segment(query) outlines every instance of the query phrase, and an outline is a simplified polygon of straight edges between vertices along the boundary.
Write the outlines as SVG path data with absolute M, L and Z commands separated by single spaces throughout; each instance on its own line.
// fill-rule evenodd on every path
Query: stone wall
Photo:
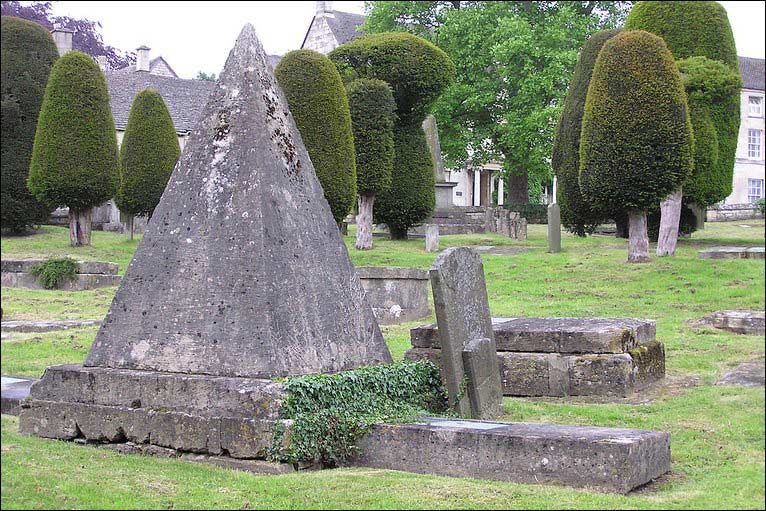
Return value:
M 764 218 L 764 215 L 757 204 L 720 204 L 707 209 L 706 217 L 706 221 L 711 222 L 729 221 Z
M 78 291 L 118 285 L 121 279 L 118 274 L 118 264 L 90 261 L 78 261 L 78 270 L 75 280 L 66 281 L 59 284 L 59 289 L 67 291 Z M 3 259 L 1 265 L 1 284 L 5 287 L 43 289 L 36 276 L 31 273 L 32 267 L 43 262 L 43 259 Z

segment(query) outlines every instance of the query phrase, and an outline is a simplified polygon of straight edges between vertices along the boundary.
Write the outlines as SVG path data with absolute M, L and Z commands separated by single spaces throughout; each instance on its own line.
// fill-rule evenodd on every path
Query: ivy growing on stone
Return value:
M 57 289 L 63 282 L 75 280 L 78 269 L 78 263 L 74 260 L 68 257 L 62 258 L 50 258 L 32 267 L 30 273 L 38 278 L 42 286 L 46 289 Z

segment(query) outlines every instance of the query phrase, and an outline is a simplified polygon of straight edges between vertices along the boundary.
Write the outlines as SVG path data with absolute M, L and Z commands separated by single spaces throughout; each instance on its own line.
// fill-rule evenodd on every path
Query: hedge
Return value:
M 1 100 L 1 110 L 2 128 L 0 132 L 0 169 L 0 193 L 1 227 L 15 233 L 25 232 L 26 228 L 44 222 L 52 209 L 36 199 L 27 189 L 27 180 L 37 121 L 50 71 L 58 56 L 58 52 L 50 33 L 39 24 L 18 18 L 3 16 L 0 22 L 0 70 L 2 87 Z
M 558 181 L 557 201 L 560 205 L 562 224 L 576 234 L 583 236 L 605 220 L 606 214 L 594 207 L 593 203 L 584 199 L 579 187 L 579 151 L 582 120 L 588 88 L 595 63 L 599 53 L 604 43 L 619 33 L 619 30 L 605 30 L 595 34 L 586 41 L 581 51 L 578 63 L 575 68 L 556 131 L 552 155 L 552 165 Z
M 356 168 L 351 119 L 346 91 L 337 69 L 326 56 L 311 50 L 297 50 L 288 53 L 280 61 L 275 70 L 278 82 L 286 97 L 288 104 L 329 204 L 336 222 L 341 222 L 351 209 L 356 198 Z
M 580 151 L 580 184 L 586 198 L 609 210 L 647 210 L 678 188 L 691 173 L 693 162 L 693 138 L 686 97 L 679 72 L 670 52 L 661 37 L 642 31 L 629 31 L 618 34 L 605 43 L 597 59 L 587 96 L 583 121 Z
M 85 211 L 112 198 L 116 194 L 119 177 L 118 153 L 115 128 L 111 112 L 105 79 L 99 67 L 88 55 L 75 51 L 70 51 L 58 59 L 52 69 L 45 93 L 36 130 L 28 182 L 29 189 L 40 200 L 51 206 L 66 206 L 75 211 Z
M 145 90 L 138 93 L 134 99 L 130 112 L 120 152 L 120 185 L 115 202 L 121 211 L 130 215 L 151 215 L 159 201 L 181 152 L 175 128 L 169 112 L 160 94 L 151 90 Z

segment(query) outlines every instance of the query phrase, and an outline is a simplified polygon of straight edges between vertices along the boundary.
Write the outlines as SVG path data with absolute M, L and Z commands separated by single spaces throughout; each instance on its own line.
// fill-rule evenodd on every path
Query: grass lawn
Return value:
M 493 315 L 638 317 L 657 320 L 657 338 L 665 343 L 668 375 L 664 384 L 645 393 L 645 398 L 598 402 L 584 398 L 505 399 L 505 420 L 657 429 L 672 433 L 672 474 L 626 497 L 558 487 L 464 480 L 367 469 L 341 469 L 281 476 L 258 476 L 188 462 L 122 455 L 89 447 L 19 435 L 17 418 L 2 417 L 2 508 L 370 508 L 655 508 L 764 508 L 764 389 L 713 386 L 716 379 L 742 361 L 764 357 L 764 338 L 689 327 L 687 321 L 721 309 L 764 309 L 764 261 L 698 259 L 697 251 L 713 245 L 764 245 L 764 220 L 727 223 L 707 223 L 706 228 L 680 243 L 676 258 L 653 259 L 648 265 L 626 265 L 627 241 L 601 236 L 582 239 L 563 234 L 561 254 L 546 254 L 545 226 L 530 225 L 528 241 L 519 242 L 494 235 L 442 236 L 442 247 L 465 245 L 507 245 L 527 250 L 517 255 L 483 255 L 490 303 Z M 48 364 L 82 362 L 98 328 L 91 327 L 58 332 L 16 335 L 2 341 L 1 373 L 38 376 Z M 84 292 L 38 291 L 2 288 L 3 319 L 64 319 L 104 317 L 116 287 Z M 92 248 L 70 249 L 65 228 L 45 227 L 32 236 L 1 239 L 2 257 L 44 257 L 67 254 L 77 258 L 118 262 L 123 273 L 139 240 L 129 242 L 121 235 L 95 232 Z M 353 250 L 353 232 L 346 239 L 355 265 L 429 267 L 436 255 L 423 252 L 424 240 L 394 241 L 375 238 L 375 249 L 366 253 Z M 408 330 L 426 320 L 382 328 L 393 357 L 400 360 L 409 345 Z

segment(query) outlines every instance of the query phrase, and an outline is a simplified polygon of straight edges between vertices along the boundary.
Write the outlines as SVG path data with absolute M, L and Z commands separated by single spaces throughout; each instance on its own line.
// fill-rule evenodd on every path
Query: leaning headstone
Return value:
M 547 209 L 547 224 L 549 253 L 559 253 L 561 250 L 561 227 L 560 208 L 557 203 L 551 203 Z
M 497 356 L 491 357 L 486 353 L 496 354 L 496 350 L 481 257 L 468 247 L 455 247 L 446 250 L 438 256 L 430 271 L 434 302 L 442 347 L 441 365 L 451 404 L 461 417 L 486 418 L 486 412 L 500 409 L 500 401 L 502 396 L 501 381 Z M 485 367 L 472 367 L 473 379 L 466 373 L 464 353 L 468 346 L 470 365 L 485 363 Z M 471 404 L 481 403 L 481 409 L 474 409 Z M 485 344 L 471 342 L 480 339 L 486 339 Z
M 436 224 L 429 224 L 426 226 L 425 237 L 425 248 L 426 252 L 434 252 L 438 251 L 439 247 L 439 226 Z

